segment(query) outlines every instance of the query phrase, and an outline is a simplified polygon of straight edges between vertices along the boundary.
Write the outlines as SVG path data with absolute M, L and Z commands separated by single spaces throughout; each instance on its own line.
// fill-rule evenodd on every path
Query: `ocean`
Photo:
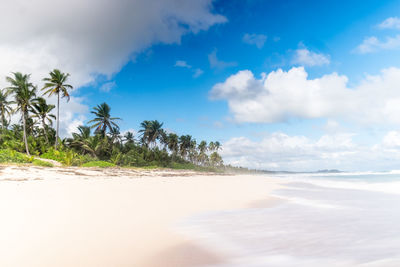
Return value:
M 400 172 L 394 172 L 367 173 L 303 174 L 274 175 L 275 178 L 287 183 L 284 188 L 274 191 L 272 195 L 282 200 L 268 208 L 254 208 L 204 213 L 189 218 L 179 224 L 179 230 L 200 244 L 221 255 L 226 256 L 227 262 L 223 264 L 211 265 L 207 267 L 348 267 L 352 266 L 373 267 L 400 267 Z

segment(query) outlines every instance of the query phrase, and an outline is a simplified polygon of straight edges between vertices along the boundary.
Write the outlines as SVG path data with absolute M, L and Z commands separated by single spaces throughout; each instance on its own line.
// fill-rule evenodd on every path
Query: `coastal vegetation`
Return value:
M 0 91 L 0 162 L 31 163 L 42 166 L 49 166 L 53 164 L 37 158 L 54 160 L 68 166 L 103 167 L 123 166 L 128 167 L 163 167 L 180 169 L 217 170 L 223 166 L 223 161 L 218 152 L 221 148 L 220 142 L 197 142 L 195 138 L 190 135 L 178 135 L 173 132 L 165 130 L 163 123 L 156 120 L 146 120 L 140 123 L 140 130 L 136 133 L 128 131 L 122 134 L 118 124 L 122 119 L 111 115 L 111 107 L 105 102 L 93 107 L 91 111 L 92 118 L 84 125 L 79 126 L 71 136 L 66 138 L 60 138 L 60 117 L 61 101 L 64 97 L 68 102 L 70 98 L 70 92 L 74 87 L 67 82 L 70 75 L 56 69 L 49 73 L 49 77 L 43 79 L 44 85 L 40 89 L 30 81 L 30 75 L 16 72 L 5 78 L 9 85 Z M 54 95 L 57 99 L 56 105 L 47 103 L 47 98 Z M 11 124 L 12 119 L 18 118 L 19 122 Z M 55 119 L 56 127 L 52 128 Z

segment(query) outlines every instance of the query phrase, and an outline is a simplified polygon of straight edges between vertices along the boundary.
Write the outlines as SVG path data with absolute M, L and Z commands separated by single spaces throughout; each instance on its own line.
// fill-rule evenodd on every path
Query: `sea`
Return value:
M 200 214 L 186 219 L 179 224 L 179 230 L 203 246 L 226 258 L 223 264 L 211 265 L 207 267 L 348 267 L 352 266 L 369 267 L 400 267 L 400 171 L 384 172 L 336 173 L 278 174 L 272 177 L 285 183 L 285 187 L 275 191 L 271 194 L 280 200 L 270 207 L 220 211 Z

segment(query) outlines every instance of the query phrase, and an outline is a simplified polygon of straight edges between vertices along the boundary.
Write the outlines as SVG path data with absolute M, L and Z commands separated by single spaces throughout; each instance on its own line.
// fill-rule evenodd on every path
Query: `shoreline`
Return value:
M 267 194 L 280 186 L 276 179 L 255 175 L 234 175 L 201 173 L 183 170 L 142 170 L 75 168 L 48 168 L 28 166 L 3 166 L 0 170 L 0 211 L 4 218 L 0 223 L 0 234 L 3 238 L 0 250 L 5 254 L 0 259 L 0 266 L 42 267 L 53 266 L 138 266 L 145 267 L 200 266 L 224 261 L 223 255 L 218 255 L 197 244 L 173 230 L 173 225 L 184 218 L 203 212 L 250 208 L 254 205 L 265 205 L 270 199 Z

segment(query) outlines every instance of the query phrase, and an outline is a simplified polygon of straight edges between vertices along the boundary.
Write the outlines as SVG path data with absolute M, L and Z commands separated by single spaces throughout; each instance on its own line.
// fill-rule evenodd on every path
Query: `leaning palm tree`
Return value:
M 12 85 L 6 88 L 7 91 L 14 94 L 15 101 L 17 105 L 16 111 L 21 111 L 21 117 L 23 124 L 23 138 L 25 145 L 26 154 L 30 155 L 29 150 L 27 139 L 27 121 L 30 109 L 36 98 L 36 88 L 33 84 L 29 82 L 30 75 L 19 73 L 21 72 L 13 73 L 13 77 L 6 77 L 6 80 Z
M 96 116 L 93 120 L 89 121 L 89 123 L 92 123 L 91 128 L 96 128 L 96 133 L 100 133 L 105 138 L 107 129 L 111 130 L 114 126 L 115 127 L 119 130 L 119 126 L 113 121 L 120 120 L 120 118 L 115 117 L 111 117 L 110 112 L 111 109 L 109 105 L 105 103 L 103 103 L 93 108 L 93 111 L 90 112 Z
M 47 131 L 48 125 L 46 124 L 46 120 L 51 126 L 52 124 L 52 119 L 56 119 L 55 115 L 51 114 L 52 111 L 55 107 L 55 105 L 49 104 L 47 104 L 45 99 L 41 97 L 39 97 L 38 99 L 37 97 L 37 102 L 32 105 L 32 109 L 33 117 L 34 117 L 41 121 L 44 133 L 45 138 L 47 145 L 49 142 Z
M 60 93 L 62 97 L 66 97 L 68 102 L 70 100 L 70 96 L 68 92 L 68 89 L 73 89 L 72 85 L 70 85 L 66 83 L 70 74 L 66 74 L 57 69 L 54 69 L 53 71 L 49 73 L 50 77 L 46 78 L 44 78 L 45 84 L 42 90 L 46 90 L 44 94 L 48 94 L 46 95 L 51 96 L 54 94 L 58 95 L 57 96 L 57 114 L 56 121 L 57 119 L 56 134 L 55 149 L 57 149 L 59 138 L 59 119 L 60 95 Z
M 11 105 L 15 103 L 15 102 L 8 100 L 8 96 L 9 96 L 11 92 L 5 89 L 1 90 L 0 91 L 0 115 L 2 127 L 3 131 L 4 130 L 8 123 L 8 118 L 9 120 L 13 112 Z

